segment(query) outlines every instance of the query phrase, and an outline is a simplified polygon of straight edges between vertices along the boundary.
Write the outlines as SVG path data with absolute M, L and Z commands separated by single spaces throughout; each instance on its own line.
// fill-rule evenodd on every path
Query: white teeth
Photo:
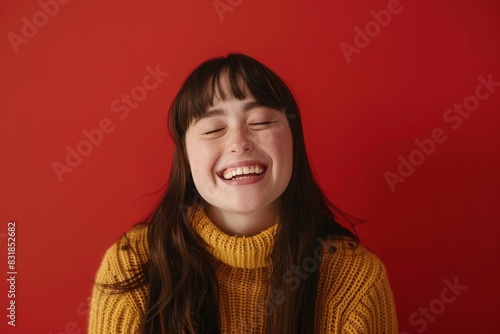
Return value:
M 262 166 L 258 165 L 254 165 L 256 166 L 246 166 L 226 169 L 222 174 L 223 174 L 224 179 L 228 180 L 234 178 L 235 176 L 251 174 L 262 174 L 264 170 Z

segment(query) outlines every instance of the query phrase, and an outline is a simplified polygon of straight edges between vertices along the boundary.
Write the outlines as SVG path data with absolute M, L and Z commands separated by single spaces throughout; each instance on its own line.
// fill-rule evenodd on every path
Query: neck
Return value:
M 276 201 L 263 208 L 256 212 L 241 213 L 222 210 L 207 203 L 206 214 L 216 227 L 226 234 L 231 235 L 244 236 L 248 237 L 253 236 L 269 228 L 275 224 L 278 214 L 278 201 Z

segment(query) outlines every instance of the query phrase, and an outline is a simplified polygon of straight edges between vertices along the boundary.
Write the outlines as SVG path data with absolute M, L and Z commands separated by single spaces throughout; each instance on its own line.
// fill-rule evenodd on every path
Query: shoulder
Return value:
M 349 240 L 336 240 L 332 241 L 327 241 L 322 244 L 322 253 L 320 271 L 320 284 L 324 292 L 334 290 L 338 293 L 342 289 L 346 294 L 350 293 L 349 289 L 358 294 L 363 293 L 375 285 L 386 280 L 387 273 L 385 268 L 379 257 L 359 243 Z
M 113 246 L 122 251 L 130 251 L 136 255 L 141 258 L 149 255 L 149 252 L 147 240 L 148 236 L 148 224 L 141 224 L 143 225 L 138 225 L 128 231 L 123 235 L 120 238 Z
M 89 316 L 88 333 L 95 334 L 134 332 L 138 331 L 141 315 L 145 312 L 147 297 L 147 287 L 142 287 L 132 290 L 124 291 L 114 290 L 113 286 L 130 280 L 140 265 L 148 261 L 149 254 L 147 246 L 147 225 L 136 227 L 127 232 L 106 251 L 96 276 L 93 288 Z
M 149 260 L 149 252 L 147 238 L 148 225 L 140 225 L 133 228 L 120 237 L 105 253 L 100 266 L 98 278 L 103 278 L 105 282 L 96 282 L 107 284 L 122 281 L 130 276 L 130 273 Z
M 318 288 L 317 308 L 318 326 L 335 329 L 334 332 L 351 333 L 397 333 L 397 320 L 394 302 L 385 267 L 379 257 L 361 245 L 351 241 L 335 241 L 324 243 L 321 261 L 320 278 Z

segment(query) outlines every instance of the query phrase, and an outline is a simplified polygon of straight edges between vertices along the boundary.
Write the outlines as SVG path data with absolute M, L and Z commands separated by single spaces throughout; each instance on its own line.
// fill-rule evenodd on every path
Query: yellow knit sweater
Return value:
M 290 276 L 284 279 L 284 284 L 291 284 L 292 289 L 305 279 L 312 270 L 320 270 L 316 307 L 315 333 L 328 334 L 338 333 L 397 334 L 397 322 L 393 298 L 384 267 L 377 257 L 360 245 L 357 247 L 349 241 L 336 241 L 326 240 L 319 243 L 314 257 L 307 258 L 301 267 L 294 268 Z M 220 261 L 216 270 L 219 286 L 219 315 L 222 333 L 263 333 L 265 313 L 265 294 L 269 280 L 269 256 L 272 251 L 276 225 L 252 237 L 239 237 L 226 235 L 209 220 L 202 209 L 195 214 L 194 227 L 206 243 L 208 252 Z M 119 294 L 111 294 L 96 285 L 93 290 L 89 323 L 89 334 L 136 333 L 142 315 L 145 311 L 148 289 L 144 287 L 130 292 Z M 132 228 L 127 234 L 128 242 L 123 238 L 108 249 L 96 276 L 96 283 L 113 283 L 128 277 L 128 269 L 146 261 L 149 255 L 147 241 L 147 227 Z

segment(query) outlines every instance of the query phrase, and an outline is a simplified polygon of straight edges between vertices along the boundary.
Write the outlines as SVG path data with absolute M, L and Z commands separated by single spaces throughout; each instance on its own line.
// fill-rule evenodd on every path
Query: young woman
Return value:
M 360 333 L 385 334 L 398 332 L 394 302 L 384 267 L 378 258 L 359 244 L 355 235 L 337 222 L 339 211 L 330 203 L 314 180 L 307 158 L 298 107 L 289 89 L 278 76 L 260 62 L 240 53 L 208 60 L 194 70 L 184 83 L 171 106 L 169 127 L 176 146 L 167 190 L 151 221 L 131 230 L 106 252 L 97 276 L 92 298 L 89 333 Z

